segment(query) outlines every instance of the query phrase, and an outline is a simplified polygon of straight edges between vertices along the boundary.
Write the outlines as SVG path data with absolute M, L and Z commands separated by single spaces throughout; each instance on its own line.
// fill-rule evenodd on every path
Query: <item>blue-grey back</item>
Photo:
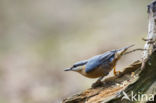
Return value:
M 101 65 L 105 65 L 106 63 L 106 65 L 111 62 L 113 61 L 116 51 L 114 49 L 113 51 L 109 51 L 103 54 L 95 56 L 89 59 L 86 65 L 86 69 L 85 70 L 87 73 L 92 71 Z

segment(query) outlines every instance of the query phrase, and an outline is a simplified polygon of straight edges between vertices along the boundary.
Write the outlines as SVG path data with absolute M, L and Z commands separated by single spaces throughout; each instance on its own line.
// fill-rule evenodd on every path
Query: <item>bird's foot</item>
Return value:
M 122 73 L 119 71 L 115 71 L 114 74 L 116 76 L 118 76 Z
M 122 73 L 120 71 L 116 71 L 116 67 L 114 65 L 113 72 L 115 76 L 118 76 Z
M 97 82 L 93 83 L 91 87 L 94 88 L 98 87 L 103 85 L 103 82 L 98 80 L 99 81 L 95 81 Z

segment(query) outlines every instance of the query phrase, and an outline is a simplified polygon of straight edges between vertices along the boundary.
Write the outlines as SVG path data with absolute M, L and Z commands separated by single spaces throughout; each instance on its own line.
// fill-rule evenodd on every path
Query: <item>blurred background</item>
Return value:
M 136 44 L 134 48 L 143 48 L 144 43 L 141 39 L 147 35 L 147 30 L 148 18 L 146 5 L 153 0 L 0 0 L 0 92 L 0 103 L 60 103 L 63 98 L 67 97 L 90 87 L 92 83 L 96 81 L 96 79 L 88 79 L 75 72 L 64 72 L 63 70 L 69 67 L 75 62 L 86 59 L 109 50 L 116 49 L 132 44 Z M 120 70 L 126 66 L 139 59 L 141 60 L 142 52 L 136 52 L 129 55 L 124 56 L 118 63 L 117 69 Z

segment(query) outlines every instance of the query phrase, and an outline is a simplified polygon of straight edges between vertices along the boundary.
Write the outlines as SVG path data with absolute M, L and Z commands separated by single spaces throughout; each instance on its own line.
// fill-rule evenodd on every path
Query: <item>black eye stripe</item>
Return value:
M 73 65 L 73 67 L 78 67 L 75 65 Z
M 86 61 L 82 61 L 77 63 L 76 63 L 71 67 L 73 68 L 84 65 L 88 62 Z

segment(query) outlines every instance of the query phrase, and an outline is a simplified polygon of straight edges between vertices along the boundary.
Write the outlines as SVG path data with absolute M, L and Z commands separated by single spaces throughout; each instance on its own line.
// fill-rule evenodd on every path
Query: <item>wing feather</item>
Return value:
M 108 63 L 112 61 L 114 58 L 116 51 L 109 51 L 101 55 L 96 56 L 88 60 L 88 64 L 87 62 L 85 71 L 88 73 L 94 70 L 99 66 L 102 64 Z

